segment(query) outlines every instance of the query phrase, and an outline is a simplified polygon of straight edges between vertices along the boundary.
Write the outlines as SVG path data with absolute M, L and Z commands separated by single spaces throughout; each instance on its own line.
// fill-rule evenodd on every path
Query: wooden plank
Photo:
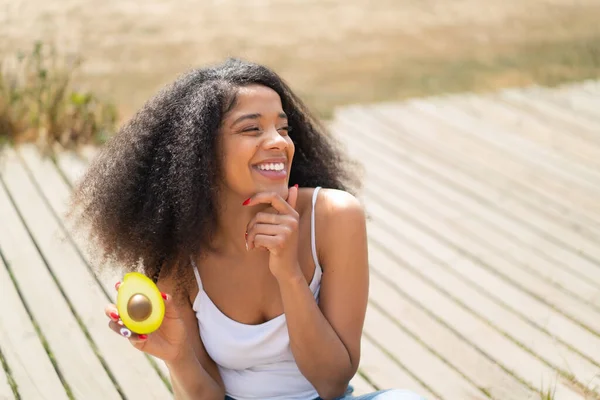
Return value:
M 26 303 L 47 341 L 62 374 L 76 398 L 93 398 L 116 399 L 121 398 L 92 348 L 61 292 L 31 239 L 27 230 L 13 206 L 3 185 L 0 189 L 0 219 L 3 223 L 3 227 L 0 231 L 0 248 L 10 266 L 20 287 Z M 4 166 L 2 175 L 3 179 L 10 175 L 13 163 L 8 161 Z
M 566 265 L 575 265 L 584 266 L 590 271 L 598 271 L 598 262 L 580 250 L 581 246 L 591 249 L 592 253 L 598 253 L 597 246 L 583 237 L 572 231 L 563 226 L 561 231 L 571 238 L 570 245 L 561 240 L 562 236 L 550 235 L 547 226 L 560 224 L 558 219 L 548 219 L 546 215 L 541 214 L 538 208 L 526 206 L 520 201 L 508 201 L 504 199 L 512 197 L 517 190 L 503 190 L 502 186 L 495 188 L 488 183 L 492 176 L 482 174 L 482 169 L 480 165 L 473 165 L 471 159 L 467 162 L 459 160 L 459 155 L 453 155 L 451 149 L 437 148 L 438 144 L 425 142 L 415 134 L 407 131 L 404 135 L 395 137 L 401 144 L 388 140 L 384 140 L 374 135 L 369 138 L 369 144 L 383 154 L 388 154 L 392 157 L 401 158 L 439 180 L 455 187 L 477 200 L 502 213 L 506 223 L 516 224 L 540 237 L 538 245 L 543 245 L 544 252 Z M 360 121 L 356 115 L 352 125 L 346 123 L 338 124 L 338 129 L 343 129 L 346 138 L 352 136 L 364 141 L 357 132 Z M 410 116 L 406 116 L 401 123 L 410 123 Z M 385 127 L 377 127 L 381 132 L 388 133 Z M 362 123 L 372 124 L 377 122 L 370 120 Z M 418 122 L 427 123 L 423 120 Z
M 86 151 L 80 155 L 70 152 L 65 151 L 57 155 L 57 167 L 69 186 L 73 187 L 86 171 L 88 166 L 88 157 L 93 157 L 97 151 L 88 147 Z M 98 277 L 104 286 L 109 295 L 112 293 L 112 300 L 115 301 L 117 295 L 111 289 L 119 278 L 117 274 L 107 274 Z M 165 363 L 161 360 L 151 356 L 150 357 L 165 379 L 169 379 L 170 375 Z M 78 248 L 83 248 L 84 244 L 78 243 Z M 89 258 L 87 263 L 91 264 Z M 73 239 L 78 242 L 76 238 Z
M 598 184 L 600 177 L 596 168 L 582 165 L 580 161 L 562 157 L 550 151 L 545 147 L 515 135 L 510 128 L 498 123 L 489 116 L 485 118 L 478 117 L 461 108 L 455 101 L 429 101 L 417 99 L 407 103 L 405 111 L 419 110 L 421 115 L 436 119 L 456 129 L 457 135 L 453 135 L 454 140 L 459 137 L 485 151 L 489 151 L 500 160 L 514 162 L 520 165 L 527 166 L 529 170 L 539 171 L 540 174 L 569 183 L 575 183 L 593 194 L 599 194 Z M 575 144 L 572 140 L 569 144 Z
M 75 186 L 79 180 L 87 170 L 87 164 L 81 156 L 69 151 L 64 151 L 57 154 L 56 159 L 56 163 L 59 170 L 66 180 L 71 187 Z
M 415 119 L 412 114 L 396 107 L 389 109 L 378 107 L 378 113 L 385 115 L 390 113 L 391 125 L 380 124 L 380 118 L 375 119 L 360 108 L 355 108 L 352 114 L 340 115 L 336 125 L 342 124 L 344 130 L 356 131 L 354 124 L 358 123 L 369 126 L 377 123 L 377 130 L 385 132 L 386 138 L 373 135 L 372 139 L 378 148 L 392 146 L 397 153 L 407 147 L 418 149 L 420 155 L 426 155 L 434 158 L 434 162 L 448 164 L 454 170 L 458 170 L 471 177 L 486 184 L 488 191 L 493 191 L 499 196 L 517 199 L 522 204 L 537 213 L 551 216 L 561 223 L 569 220 L 584 228 L 592 224 L 596 233 L 600 230 L 600 215 L 584 206 L 588 204 L 596 204 L 596 198 L 584 202 L 580 197 L 569 196 L 570 187 L 561 187 L 550 181 L 541 182 L 536 175 L 527 180 L 525 174 L 531 175 L 528 169 L 518 164 L 513 167 L 514 173 L 507 171 L 504 165 L 490 164 L 489 159 L 476 152 L 467 153 L 454 139 L 455 131 L 442 125 L 433 123 L 426 118 Z M 439 132 L 444 132 L 443 137 L 439 137 Z M 464 154 L 470 154 L 466 160 Z M 358 122 L 367 119 L 369 122 Z M 450 143 L 448 137 L 453 139 Z M 582 203 L 576 207 L 577 202 Z
M 503 136 L 511 135 L 550 150 L 560 157 L 565 157 L 573 162 L 585 165 L 584 173 L 590 174 L 597 180 L 600 164 L 600 147 L 595 146 L 584 140 L 552 125 L 520 110 L 511 108 L 506 103 L 495 101 L 484 96 L 466 95 L 452 99 L 452 105 L 457 106 L 483 121 L 503 128 Z M 516 151 L 525 152 L 525 147 L 518 145 L 512 149 Z
M 8 377 L 3 370 L 0 369 L 0 400 L 7 400 L 14 399 L 15 397 L 10 386 L 8 381 Z
M 592 378 L 597 371 L 594 366 L 590 367 L 566 347 L 536 329 L 525 321 L 507 310 L 484 293 L 463 282 L 448 266 L 430 257 L 435 248 L 428 249 L 425 256 L 414 250 L 421 250 L 401 235 L 382 230 L 376 222 L 369 222 L 370 239 L 370 256 L 372 268 L 383 279 L 411 298 L 438 319 L 458 333 L 474 347 L 491 359 L 495 360 L 502 368 L 537 390 L 544 390 L 542 382 L 549 382 L 555 379 L 556 375 L 554 368 L 541 361 L 541 357 L 549 358 L 563 368 L 574 374 L 578 379 Z M 562 377 L 558 389 L 568 397 L 579 398 L 575 390 L 567 386 Z M 477 375 L 472 379 L 490 379 L 482 375 Z M 392 247 L 393 251 L 383 250 Z M 498 386 L 494 390 L 502 390 Z
M 504 89 L 491 96 L 513 106 L 538 115 L 540 119 L 547 121 L 552 124 L 557 124 L 567 131 L 588 141 L 592 144 L 596 145 L 600 145 L 600 138 L 597 134 L 600 128 L 600 124 L 572 111 L 559 106 L 544 102 L 543 96 L 537 99 L 533 99 L 517 89 Z
M 393 280 L 383 279 L 377 268 L 372 266 L 370 298 L 372 306 L 380 309 L 399 324 L 412 335 L 416 337 L 446 362 L 472 381 L 477 387 L 485 389 L 491 397 L 505 400 L 531 398 L 533 391 L 508 371 L 504 369 L 493 359 L 474 346 L 450 326 L 445 324 L 417 303 L 418 299 L 413 299 L 406 293 L 402 292 L 393 284 Z
M 5 310 L 11 310 L 2 314 L 0 321 L 0 349 L 11 371 L 12 377 L 17 385 L 20 396 L 24 399 L 68 399 L 65 390 L 42 344 L 39 339 L 33 324 L 15 288 L 2 258 L 0 258 L 0 302 Z M 2 239 L 0 241 L 0 250 L 3 246 Z
M 575 112 L 579 114 L 584 114 L 586 118 L 589 118 L 600 122 L 600 94 L 593 94 L 585 90 L 579 86 L 565 86 L 546 91 L 545 96 L 548 100 L 562 107 L 567 107 Z
M 437 143 L 442 147 L 459 150 L 461 158 L 465 153 L 472 154 L 478 154 L 467 159 L 477 165 L 478 160 L 484 164 L 493 165 L 516 174 L 530 177 L 532 181 L 551 181 L 555 188 L 562 188 L 562 192 L 555 192 L 555 196 L 567 196 L 590 206 L 589 210 L 600 215 L 600 207 L 598 203 L 600 196 L 600 184 L 588 175 L 588 179 L 578 178 L 583 175 L 583 171 L 575 171 L 570 175 L 565 175 L 559 179 L 556 175 L 545 172 L 524 162 L 517 160 L 511 160 L 509 167 L 506 156 L 495 156 L 499 154 L 495 149 L 489 148 L 485 144 L 479 143 L 477 147 L 469 147 L 479 141 L 478 137 L 483 137 L 490 127 L 486 126 L 476 131 L 471 129 L 468 123 L 462 125 L 465 131 L 469 131 L 472 136 L 452 135 L 452 142 Z M 401 111 L 411 115 L 411 119 L 417 127 L 425 118 L 419 118 L 418 114 L 407 110 Z M 495 140 L 508 141 L 507 135 L 498 134 Z M 555 162 L 559 171 L 567 171 L 567 166 L 561 169 L 559 163 Z M 514 142 L 513 147 L 524 147 Z M 530 157 L 536 157 L 532 150 Z M 434 129 L 442 127 L 433 125 Z M 406 120 L 403 113 L 402 120 Z M 598 239 L 597 235 L 591 239 Z M 400 119 L 399 115 L 393 116 Z M 459 115 L 458 110 L 454 114 Z M 431 138 L 435 140 L 434 134 Z M 449 117 L 445 112 L 444 116 Z M 510 152 L 510 147 L 506 150 Z M 569 181 L 569 177 L 574 178 Z
M 132 347 L 127 340 L 116 334 L 107 327 L 108 321 L 103 312 L 109 298 L 70 240 L 66 233 L 46 204 L 53 205 L 56 215 L 64 215 L 68 198 L 68 188 L 49 159 L 42 160 L 32 147 L 25 147 L 20 150 L 29 170 L 29 174 L 20 164 L 9 170 L 10 178 L 7 183 L 31 232 L 54 274 L 78 314 L 85 317 L 85 323 L 91 337 L 125 395 L 130 398 L 138 396 L 147 399 L 165 399 L 172 396 L 143 353 Z M 37 187 L 30 181 L 28 174 L 34 179 Z M 41 197 L 38 188 L 46 197 Z M 62 266 L 69 265 L 68 269 Z
M 368 143 L 353 131 L 353 127 L 345 124 L 335 128 L 344 130 L 344 139 L 348 145 L 354 146 L 358 158 L 365 159 L 361 154 L 372 154 L 377 156 L 379 162 L 390 168 L 406 174 L 412 174 L 416 179 L 425 180 L 429 187 L 446 188 L 440 195 L 445 197 L 453 192 L 462 194 L 460 198 L 462 202 L 472 199 L 472 203 L 478 203 L 482 205 L 474 211 L 489 209 L 484 221 L 496 229 L 501 229 L 528 243 L 530 239 L 526 239 L 537 232 L 531 230 L 523 221 L 535 208 L 524 209 L 520 203 L 507 199 L 511 193 L 496 192 L 489 186 L 470 177 L 467 173 L 460 170 L 450 168 L 440 162 L 436 155 L 443 158 L 443 153 L 437 153 L 431 156 L 421 153 L 422 147 L 411 148 L 409 142 L 405 147 L 395 146 L 388 142 L 386 146 L 375 136 L 369 138 Z M 583 258 L 543 238 L 536 240 L 535 245 L 528 244 L 532 251 L 536 251 L 539 256 L 561 267 L 594 283 L 596 288 L 600 286 L 600 271 L 595 263 Z M 517 216 L 511 215 L 515 209 L 520 212 Z
M 435 252 L 435 260 L 441 263 L 448 268 L 465 283 L 474 289 L 485 293 L 487 297 L 518 316 L 541 331 L 551 336 L 554 348 L 559 343 L 563 344 L 564 356 L 572 359 L 566 370 L 579 369 L 583 375 L 591 377 L 598 372 L 600 351 L 592 351 L 593 347 L 600 339 L 538 300 L 510 285 L 490 272 L 480 264 L 464 257 L 446 246 L 428 233 L 423 232 L 409 223 L 401 222 L 407 215 L 401 214 L 402 218 L 384 210 L 370 198 L 370 209 L 380 218 L 387 218 L 385 222 L 377 221 L 379 226 L 372 228 L 382 236 L 386 231 L 388 235 L 401 235 L 410 234 L 411 245 L 416 246 L 422 251 Z M 539 352 L 539 356 L 560 367 L 565 368 L 564 361 L 561 357 L 557 358 L 554 352 L 547 354 Z M 505 329 L 503 319 L 497 323 Z M 398 245 L 393 242 L 387 241 L 388 245 Z M 383 243 L 388 238 L 379 240 Z
M 596 317 L 597 307 L 593 310 L 579 302 L 574 300 L 574 296 L 556 292 L 553 288 L 542 282 L 538 282 L 538 277 L 530 271 L 523 271 L 514 264 L 515 254 L 519 254 L 519 248 L 515 247 L 513 252 L 506 252 L 506 248 L 501 248 L 491 254 L 475 240 L 477 234 L 486 239 L 480 242 L 501 242 L 503 238 L 501 235 L 491 235 L 486 229 L 488 225 L 474 224 L 472 218 L 463 217 L 456 223 L 452 223 L 452 215 L 436 216 L 448 204 L 449 213 L 460 211 L 460 205 L 457 209 L 447 197 L 441 196 L 445 201 L 437 202 L 438 194 L 419 193 L 419 188 L 407 182 L 402 182 L 402 176 L 394 173 L 395 179 L 384 179 L 385 171 L 376 169 L 369 180 L 370 184 L 377 184 L 375 191 L 385 190 L 388 195 L 398 195 L 416 204 L 427 210 L 427 214 L 444 226 L 437 225 L 432 229 L 441 234 L 445 232 L 446 240 L 460 248 L 466 248 L 465 252 L 475 258 L 479 258 L 497 268 L 499 274 L 515 284 L 543 298 L 551 298 L 551 303 L 566 311 L 568 315 L 579 316 L 580 321 L 587 321 L 597 328 Z M 562 274 L 563 278 L 572 278 L 562 283 L 566 286 L 572 286 L 572 290 L 581 289 L 588 289 L 589 301 L 597 303 L 599 293 L 598 288 L 584 285 L 584 281 L 570 282 L 577 278 Z M 469 238 L 462 235 L 464 226 L 479 226 Z M 399 189 L 403 186 L 411 188 L 401 194 L 393 187 L 397 184 Z M 390 163 L 385 163 L 385 169 L 391 172 L 396 171 Z M 540 273 L 544 273 L 546 267 L 534 264 Z M 377 160 L 381 164 L 383 160 L 380 155 Z M 363 153 L 367 151 L 363 146 Z
M 381 153 L 375 153 L 363 144 L 347 137 L 346 141 L 352 150 L 362 154 L 362 159 L 368 164 L 369 182 L 377 187 L 373 190 L 382 191 L 409 199 L 433 215 L 438 214 L 437 219 L 450 229 L 449 240 L 457 242 L 469 252 L 483 259 L 500 259 L 499 263 L 503 265 L 500 269 L 502 275 L 521 284 L 532 282 L 534 289 L 538 289 L 538 281 L 541 276 L 550 285 L 561 288 L 568 296 L 565 300 L 568 304 L 572 304 L 576 313 L 582 312 L 585 307 L 592 306 L 596 312 L 600 311 L 600 285 L 596 286 L 590 283 L 589 278 L 578 273 L 576 269 L 563 269 L 538 255 L 533 246 L 537 238 L 521 234 L 518 227 L 496 228 L 503 225 L 495 220 L 496 215 L 469 197 L 447 189 L 435 181 L 404 164 L 398 160 L 394 160 Z M 576 298 L 580 302 L 573 302 Z
M 460 251 L 447 245 L 442 239 L 437 236 L 421 210 L 417 209 L 398 197 L 394 198 L 395 209 L 388 209 L 389 205 L 379 200 L 375 201 L 374 196 L 369 196 L 369 205 L 372 212 L 377 214 L 380 219 L 385 218 L 385 223 L 393 226 L 397 231 L 401 225 L 407 231 L 413 232 L 413 239 L 425 243 L 438 251 L 442 251 L 456 263 L 452 266 L 465 268 L 459 272 L 464 279 L 485 290 L 490 291 L 490 295 L 533 323 L 547 330 L 568 345 L 594 360 L 600 365 L 600 337 L 592 333 L 544 302 L 543 299 L 537 298 L 501 278 L 487 267 L 479 260 L 464 256 Z M 599 349 L 597 352 L 589 351 L 593 348 Z
M 575 84 L 573 84 L 590 93 L 595 94 L 600 94 L 600 80 L 596 79 L 589 79 L 582 82 Z
M 365 322 L 365 331 L 367 335 L 404 363 L 406 368 L 410 368 L 411 372 L 416 375 L 435 393 L 439 393 L 441 398 L 446 399 L 468 398 L 479 399 L 487 397 L 475 386 L 441 360 L 413 338 L 400 329 L 381 313 L 377 308 L 369 306 Z
M 435 394 L 421 382 L 417 380 L 403 368 L 385 354 L 380 347 L 374 344 L 370 339 L 364 335 L 361 339 L 361 349 L 362 347 L 360 368 L 370 381 L 380 389 L 405 389 L 414 391 L 429 400 L 437 399 L 441 399 L 440 394 Z
M 574 170 L 570 171 L 566 165 L 553 167 L 551 172 L 540 164 L 531 164 L 515 158 L 510 155 L 510 149 L 503 152 L 482 141 L 489 136 L 485 132 L 493 128 L 487 126 L 475 131 L 468 123 L 460 123 L 460 127 L 448 125 L 441 117 L 431 118 L 443 112 L 441 108 L 436 110 L 425 103 L 418 103 L 420 108 L 401 107 L 381 109 L 381 114 L 386 116 L 390 122 L 389 126 L 393 127 L 400 121 L 406 125 L 408 116 L 413 126 L 419 127 L 410 133 L 424 140 L 433 142 L 430 146 L 436 146 L 452 150 L 457 155 L 464 159 L 464 154 L 469 154 L 468 160 L 473 166 L 477 164 L 501 169 L 507 174 L 519 174 L 529 185 L 543 185 L 552 190 L 555 196 L 564 196 L 576 204 L 582 204 L 592 211 L 600 214 L 600 206 L 597 201 L 600 194 L 599 185 L 588 176 L 588 179 L 580 178 L 581 172 Z M 426 126 L 432 127 L 425 134 L 422 129 Z M 502 135 L 502 140 L 508 141 L 508 135 Z M 531 152 L 531 159 L 536 158 L 536 154 Z M 453 138 L 450 142 L 447 137 Z M 553 165 L 548 162 L 544 165 Z

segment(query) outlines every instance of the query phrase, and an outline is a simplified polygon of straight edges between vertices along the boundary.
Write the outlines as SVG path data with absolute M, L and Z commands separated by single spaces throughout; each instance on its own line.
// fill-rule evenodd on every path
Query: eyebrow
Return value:
M 263 116 L 259 113 L 254 113 L 252 114 L 247 114 L 242 116 L 238 118 L 233 122 L 231 126 L 234 126 L 240 122 L 249 119 L 257 119 Z M 282 112 L 278 114 L 278 117 L 282 119 L 288 119 L 287 115 L 283 112 Z

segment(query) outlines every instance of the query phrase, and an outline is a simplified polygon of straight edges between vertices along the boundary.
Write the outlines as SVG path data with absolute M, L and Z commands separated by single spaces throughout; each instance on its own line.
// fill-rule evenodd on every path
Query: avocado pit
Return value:
M 131 319 L 137 322 L 140 322 L 145 320 L 151 315 L 152 311 L 152 305 L 150 300 L 143 294 L 138 293 L 131 296 L 131 297 L 127 304 L 127 311 Z

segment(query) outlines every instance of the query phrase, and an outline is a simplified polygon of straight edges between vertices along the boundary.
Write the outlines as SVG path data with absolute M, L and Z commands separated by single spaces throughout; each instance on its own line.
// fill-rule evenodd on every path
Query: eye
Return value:
M 289 134 L 292 130 L 292 128 L 290 126 L 287 126 L 279 128 L 280 132 L 282 130 L 286 132 L 286 134 Z
M 247 133 L 256 134 L 260 133 L 260 131 L 259 127 L 255 126 L 251 127 L 248 127 L 241 130 L 242 133 Z

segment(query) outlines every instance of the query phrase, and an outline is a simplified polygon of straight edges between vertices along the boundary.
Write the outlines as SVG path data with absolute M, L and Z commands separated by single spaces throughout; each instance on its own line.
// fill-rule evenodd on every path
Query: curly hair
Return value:
M 245 85 L 258 84 L 271 88 L 280 96 L 283 108 L 292 129 L 290 135 L 296 150 L 290 174 L 290 185 L 298 184 L 302 187 L 320 186 L 354 192 L 359 186 L 352 163 L 341 150 L 338 143 L 310 113 L 302 102 L 276 73 L 264 66 L 236 59 L 230 59 L 221 64 L 188 72 L 163 89 L 146 103 L 101 149 L 72 193 L 70 219 L 76 216 L 77 225 L 87 225 L 91 247 L 99 254 L 103 263 L 107 261 L 128 271 L 139 271 L 156 280 L 159 275 L 175 273 L 178 278 L 186 275 L 190 255 L 201 255 L 201 250 L 209 248 L 217 226 L 217 203 L 220 174 L 219 129 L 224 115 L 234 106 L 237 89 Z

